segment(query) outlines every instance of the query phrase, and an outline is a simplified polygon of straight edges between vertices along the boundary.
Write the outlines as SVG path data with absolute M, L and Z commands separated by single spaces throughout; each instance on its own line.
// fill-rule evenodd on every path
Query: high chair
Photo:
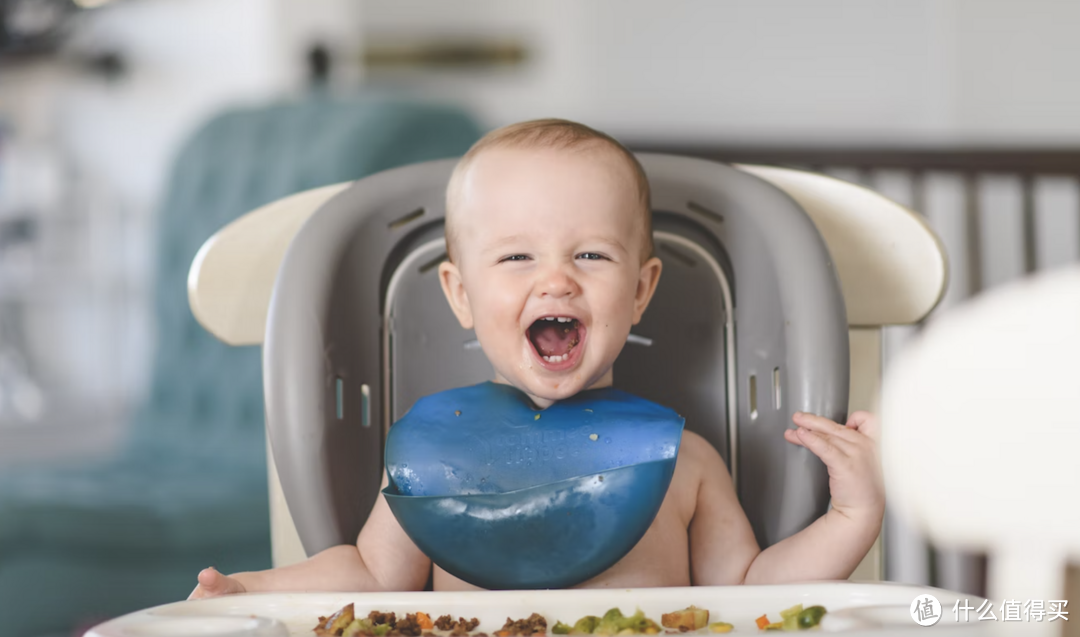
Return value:
M 881 382 L 881 326 L 919 322 L 937 305 L 945 288 L 948 270 L 942 245 L 920 217 L 871 191 L 823 175 L 763 166 L 727 166 L 699 159 L 639 154 L 653 190 L 655 244 L 665 269 L 656 295 L 615 366 L 615 386 L 676 409 L 723 455 L 760 545 L 768 546 L 804 528 L 828 508 L 828 485 L 824 465 L 811 454 L 782 440 L 795 410 L 817 413 L 842 422 L 849 411 L 870 408 Z M 191 266 L 188 284 L 191 309 L 205 329 L 232 346 L 262 345 L 270 457 L 274 563 L 284 566 L 336 544 L 353 543 L 377 495 L 382 473 L 382 442 L 388 428 L 421 395 L 490 379 L 492 371 L 473 337 L 460 329 L 439 289 L 435 268 L 446 257 L 442 228 L 445 189 L 454 161 L 437 161 L 391 170 L 355 182 L 308 191 L 265 206 L 228 225 L 206 242 Z M 855 576 L 882 579 L 881 551 L 876 547 Z
M 759 166 L 729 167 L 697 159 L 641 154 L 654 194 L 655 242 L 666 267 L 658 293 L 616 364 L 615 385 L 675 408 L 724 455 L 759 541 L 766 546 L 798 530 L 822 513 L 828 504 L 827 478 L 820 460 L 781 439 L 795 409 L 842 419 L 849 410 L 870 407 L 879 388 L 881 325 L 919 321 L 938 303 L 946 282 L 946 260 L 938 240 L 917 216 L 870 191 L 819 175 Z M 445 305 L 433 270 L 446 257 L 442 234 L 443 192 L 454 162 L 443 160 L 392 170 L 355 182 L 304 192 L 261 208 L 225 227 L 202 247 L 189 272 L 189 298 L 194 315 L 212 334 L 232 345 L 263 345 L 269 448 L 274 561 L 282 566 L 338 543 L 353 543 L 380 485 L 382 440 L 389 426 L 421 395 L 490 378 L 491 369 Z M 253 594 L 171 604 L 126 616 L 94 628 L 87 637 L 193 633 L 253 637 L 309 635 L 318 617 L 355 603 L 357 610 L 478 617 L 481 630 L 494 631 L 506 618 L 541 613 L 551 625 L 613 608 L 638 609 L 652 617 L 694 604 L 744 632 L 756 630 L 754 621 L 797 603 L 828 607 L 821 630 L 884 627 L 877 635 L 923 630 L 904 615 L 914 600 L 932 593 L 946 609 L 961 599 L 955 592 L 885 583 L 818 582 L 792 585 L 531 591 Z M 877 550 L 864 562 L 861 577 L 881 578 L 881 556 Z M 981 633 L 979 625 L 967 625 L 951 635 Z

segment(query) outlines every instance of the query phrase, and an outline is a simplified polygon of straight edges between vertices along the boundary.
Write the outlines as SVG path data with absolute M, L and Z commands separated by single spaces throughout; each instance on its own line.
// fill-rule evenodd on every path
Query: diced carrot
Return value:
M 429 630 L 432 629 L 434 625 L 432 619 L 427 614 L 422 612 L 418 612 L 416 616 L 417 616 L 417 621 L 421 629 Z
M 494 633 L 498 637 L 509 637 L 510 633 L 508 630 L 501 630 Z
M 767 627 L 771 622 L 767 619 L 767 615 L 763 615 L 756 619 L 756 624 L 759 629 L 763 629 Z

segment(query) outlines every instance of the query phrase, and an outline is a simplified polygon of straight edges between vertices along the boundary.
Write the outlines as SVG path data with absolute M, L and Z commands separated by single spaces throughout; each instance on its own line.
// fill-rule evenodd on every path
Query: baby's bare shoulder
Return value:
M 726 472 L 726 467 L 722 458 L 715 448 L 703 436 L 688 430 L 684 430 L 677 462 L 677 471 L 684 473 L 686 477 L 701 481 L 714 472 Z
M 697 464 L 716 462 L 723 464 L 723 460 L 712 444 L 699 434 L 689 430 L 684 430 L 682 436 L 681 444 L 679 452 L 679 461 L 681 462 L 685 459 L 689 462 Z

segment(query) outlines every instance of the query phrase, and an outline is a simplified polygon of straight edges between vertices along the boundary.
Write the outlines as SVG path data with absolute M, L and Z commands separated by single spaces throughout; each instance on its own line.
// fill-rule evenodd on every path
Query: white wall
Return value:
M 321 20 L 297 10 L 295 0 L 158 0 L 120 3 L 87 14 L 75 46 L 87 50 L 106 48 L 122 52 L 131 74 L 111 86 L 90 78 L 68 84 L 67 103 L 61 117 L 72 150 L 79 161 L 95 165 L 117 184 L 122 193 L 150 206 L 160 193 L 165 168 L 180 142 L 201 122 L 227 106 L 270 99 L 297 89 L 303 82 L 302 59 L 306 37 L 325 30 L 330 38 L 345 28 L 354 36 L 358 28 L 333 10 L 340 0 L 320 0 Z
M 445 95 L 474 105 L 493 124 L 549 115 L 577 118 L 626 137 L 763 143 L 888 144 L 1077 143 L 1080 139 L 1080 83 L 1074 80 L 1080 49 L 1073 27 L 1080 22 L 1080 3 L 1069 0 L 857 0 L 761 0 L 753 2 L 690 0 L 663 3 L 617 0 L 529 2 L 525 0 L 364 0 L 364 30 L 369 35 L 389 32 L 519 34 L 534 44 L 535 62 L 521 75 L 458 76 L 421 83 L 430 94 Z M 418 90 L 418 82 L 402 82 Z

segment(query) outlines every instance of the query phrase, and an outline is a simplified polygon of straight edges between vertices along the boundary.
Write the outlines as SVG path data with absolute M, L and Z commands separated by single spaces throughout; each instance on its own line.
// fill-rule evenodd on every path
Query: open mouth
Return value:
M 573 317 L 559 316 L 549 316 L 534 321 L 527 331 L 528 337 L 539 357 L 550 366 L 556 366 L 560 367 L 576 358 L 580 350 L 579 345 L 584 340 L 585 328 L 582 323 Z

